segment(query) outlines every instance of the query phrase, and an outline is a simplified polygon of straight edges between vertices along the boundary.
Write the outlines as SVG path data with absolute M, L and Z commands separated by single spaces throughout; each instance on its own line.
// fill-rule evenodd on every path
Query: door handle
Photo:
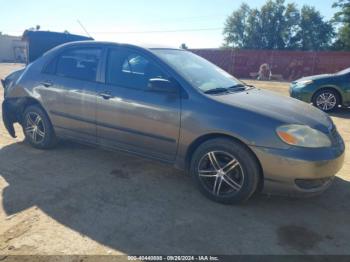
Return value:
M 99 93 L 99 97 L 100 96 L 104 99 L 108 100 L 108 99 L 112 98 L 112 96 L 110 92 L 106 91 L 105 92 Z
M 52 86 L 54 84 L 50 81 L 44 81 L 40 83 L 45 87 L 47 87 L 47 88 Z

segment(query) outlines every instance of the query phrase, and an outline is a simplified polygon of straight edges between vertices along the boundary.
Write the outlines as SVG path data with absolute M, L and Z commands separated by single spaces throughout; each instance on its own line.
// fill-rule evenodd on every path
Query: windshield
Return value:
M 340 75 L 350 73 L 350 68 L 347 68 L 343 70 L 336 73 L 338 75 Z
M 174 68 L 182 77 L 195 87 L 198 88 L 204 92 L 209 93 L 208 90 L 226 90 L 230 88 L 239 87 L 245 86 L 244 84 L 220 68 L 206 60 L 190 52 L 181 50 L 158 49 L 154 49 L 153 52 L 164 61 Z

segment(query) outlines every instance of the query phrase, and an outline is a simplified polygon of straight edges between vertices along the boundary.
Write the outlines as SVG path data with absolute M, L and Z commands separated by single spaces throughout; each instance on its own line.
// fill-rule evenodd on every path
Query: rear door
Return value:
M 107 55 L 107 63 L 105 73 L 106 86 L 101 90 L 101 95 L 97 100 L 97 134 L 99 142 L 105 145 L 168 161 L 173 161 L 176 154 L 180 124 L 180 98 L 179 93 L 172 94 L 164 92 L 157 92 L 149 90 L 147 86 L 149 79 L 154 78 L 170 78 L 167 74 L 155 60 L 147 53 L 136 49 L 124 47 L 110 49 Z
M 98 75 L 103 49 L 98 47 L 76 47 L 67 49 L 60 54 L 52 61 L 53 65 L 48 64 L 48 71 L 53 70 L 53 74 L 46 72 L 42 86 L 43 86 L 41 94 L 50 114 L 55 130 L 63 135 L 76 138 L 90 141 L 96 143 L 96 107 L 97 91 L 102 84 L 97 82 L 99 75 Z M 55 69 L 50 69 L 51 65 Z

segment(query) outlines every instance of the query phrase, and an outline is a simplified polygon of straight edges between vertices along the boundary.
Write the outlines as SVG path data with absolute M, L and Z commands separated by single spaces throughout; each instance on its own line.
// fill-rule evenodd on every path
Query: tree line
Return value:
M 224 47 L 230 47 L 246 49 L 288 50 L 345 50 L 350 51 L 350 0 L 338 0 L 331 6 L 337 10 L 334 16 L 331 20 L 326 20 L 316 8 L 311 6 L 305 5 L 300 8 L 294 3 L 290 3 L 286 4 L 284 0 L 268 0 L 260 9 L 251 7 L 244 3 L 227 18 L 223 32 L 224 36 Z

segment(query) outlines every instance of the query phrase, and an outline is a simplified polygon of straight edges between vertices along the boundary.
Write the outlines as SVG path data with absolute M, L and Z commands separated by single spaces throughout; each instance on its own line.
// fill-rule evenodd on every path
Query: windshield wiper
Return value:
M 242 84 L 236 84 L 236 85 L 229 87 L 229 91 L 232 92 L 241 92 L 247 90 L 248 88 L 246 85 Z
M 239 83 L 232 86 L 226 88 L 222 87 L 215 88 L 204 91 L 205 94 L 215 94 L 229 92 L 236 92 L 243 91 L 249 88 L 250 89 L 254 87 L 252 86 Z
M 232 89 L 234 89 L 229 91 L 242 91 L 249 90 L 255 88 L 255 86 L 246 84 L 237 84 L 228 88 Z
M 227 88 L 218 87 L 220 88 L 215 88 L 204 91 L 205 94 L 214 94 L 228 92 L 229 89 Z
M 246 85 L 242 84 L 236 84 L 227 88 L 231 89 L 238 88 L 246 87 Z

